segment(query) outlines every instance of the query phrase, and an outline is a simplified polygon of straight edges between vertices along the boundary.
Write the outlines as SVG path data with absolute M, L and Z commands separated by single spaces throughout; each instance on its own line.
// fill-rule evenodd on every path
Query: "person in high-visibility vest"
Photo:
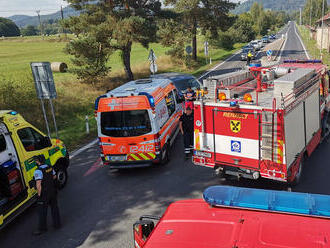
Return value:
M 247 55 L 247 65 L 250 65 L 251 61 L 253 56 L 250 50 L 249 51 Z

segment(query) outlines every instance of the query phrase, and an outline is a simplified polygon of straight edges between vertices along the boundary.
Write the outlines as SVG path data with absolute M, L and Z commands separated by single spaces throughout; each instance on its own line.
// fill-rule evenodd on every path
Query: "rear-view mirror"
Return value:
M 134 244 L 136 248 L 141 247 L 143 247 L 146 241 L 150 235 L 154 228 L 154 222 L 150 220 L 141 220 L 137 222 L 133 225 L 134 242 L 135 240 Z

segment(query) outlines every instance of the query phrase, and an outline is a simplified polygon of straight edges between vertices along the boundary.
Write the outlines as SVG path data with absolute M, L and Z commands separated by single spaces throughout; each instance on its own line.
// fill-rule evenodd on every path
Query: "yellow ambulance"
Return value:
M 58 186 L 63 188 L 67 180 L 67 169 L 69 165 L 69 155 L 63 142 L 57 139 L 51 139 L 29 123 L 25 121 L 21 115 L 14 111 L 0 110 L 0 229 L 2 228 L 28 207 L 36 201 L 37 193 L 34 184 L 33 176 L 34 172 L 37 167 L 33 157 L 37 155 L 44 155 L 48 164 L 53 166 L 57 174 Z

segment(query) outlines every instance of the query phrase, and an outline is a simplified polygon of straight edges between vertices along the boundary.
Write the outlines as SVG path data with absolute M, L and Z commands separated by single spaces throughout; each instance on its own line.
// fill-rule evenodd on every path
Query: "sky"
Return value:
M 37 10 L 40 10 L 40 15 L 51 14 L 49 13 L 54 13 L 60 10 L 60 6 L 62 5 L 64 7 L 68 5 L 66 1 L 62 0 L 0 0 L 0 17 L 7 17 L 15 15 L 24 15 L 35 16 Z M 234 2 L 238 2 L 239 0 L 231 0 Z M 240 0 L 242 2 L 245 0 Z
M 35 16 L 37 10 L 40 10 L 40 14 L 42 15 L 47 14 L 54 13 L 60 10 L 61 4 L 63 7 L 67 6 L 67 2 L 62 0 L 0 0 L 0 16 L 3 17 L 7 17 L 15 15 L 26 15 Z

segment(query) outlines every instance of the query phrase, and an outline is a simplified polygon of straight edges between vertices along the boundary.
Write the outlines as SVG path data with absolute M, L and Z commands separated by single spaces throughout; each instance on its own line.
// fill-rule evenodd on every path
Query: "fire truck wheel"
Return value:
M 169 144 L 170 143 L 167 143 L 162 153 L 161 159 L 161 163 L 159 164 L 163 165 L 167 164 L 169 162 L 170 158 L 170 148 L 171 148 Z
M 299 184 L 300 183 L 303 171 L 304 158 L 301 158 L 299 165 L 299 167 L 296 175 L 295 176 L 294 180 L 291 183 L 292 186 L 295 186 Z

